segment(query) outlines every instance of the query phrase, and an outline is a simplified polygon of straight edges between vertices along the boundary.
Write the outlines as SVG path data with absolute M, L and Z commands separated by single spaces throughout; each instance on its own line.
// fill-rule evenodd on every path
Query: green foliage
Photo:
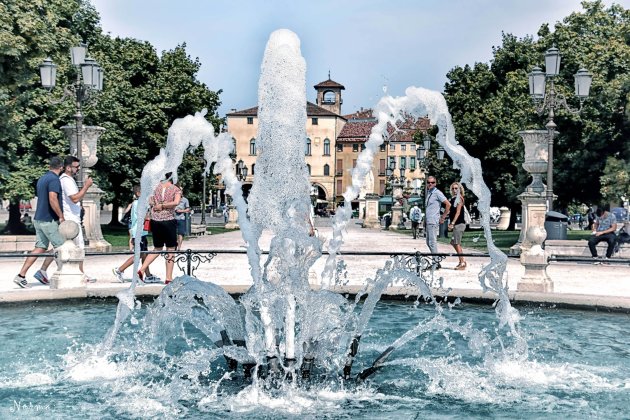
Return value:
M 46 163 L 51 155 L 63 155 L 69 152 L 68 141 L 60 130 L 61 126 L 74 123 L 74 102 L 69 100 L 53 106 L 50 99 L 61 97 L 64 86 L 76 81 L 76 70 L 70 63 L 69 48 L 83 40 L 89 44 L 89 55 L 96 59 L 105 71 L 104 90 L 92 98 L 83 110 L 85 125 L 98 125 L 107 129 L 99 141 L 98 160 L 93 173 L 96 183 L 105 191 L 104 202 L 125 203 L 131 198 L 131 186 L 139 181 L 143 166 L 155 156 L 166 143 L 168 129 L 174 120 L 208 108 L 207 118 L 218 129 L 222 121 L 216 113 L 220 92 L 214 92 L 196 79 L 201 63 L 189 57 L 184 44 L 158 55 L 151 43 L 132 39 L 113 38 L 102 33 L 97 12 L 87 0 L 13 0 L 0 3 L 0 195 L 14 202 L 34 197 L 34 181 L 46 170 Z M 180 177 L 195 198 L 200 195 L 203 164 L 201 154 L 185 157 Z M 49 55 L 57 66 L 57 87 L 49 94 L 40 87 L 38 65 Z
M 601 185 L 601 192 L 604 199 L 608 202 L 613 202 L 620 203 L 623 199 L 628 200 L 630 197 L 630 164 L 622 160 L 610 157 L 606 161 L 606 165 L 604 169 L 603 174 L 600 179 Z
M 528 94 L 528 73 L 535 66 L 543 66 L 544 51 L 554 45 L 560 49 L 562 56 L 561 74 L 556 78 L 557 91 L 568 98 L 570 105 L 576 107 L 577 101 L 572 97 L 573 76 L 579 68 L 586 67 L 594 76 L 591 92 L 580 117 L 559 109 L 554 119 L 559 131 L 554 148 L 554 191 L 558 196 L 559 207 L 563 207 L 574 201 L 592 203 L 600 201 L 601 195 L 594 182 L 602 176 L 607 156 L 615 156 L 630 162 L 629 124 L 630 100 L 630 12 L 617 4 L 605 9 L 601 1 L 582 3 L 584 10 L 568 16 L 551 31 L 548 24 L 541 25 L 537 41 L 530 37 L 519 39 L 509 34 L 503 34 L 502 46 L 493 48 L 493 59 L 491 63 L 477 63 L 473 66 L 456 67 L 448 73 L 445 94 L 455 125 L 457 139 L 471 154 L 481 160 L 485 179 L 493 193 L 493 205 L 518 206 L 517 196 L 530 181 L 521 166 L 523 159 L 523 144 L 517 131 L 542 127 L 546 122 L 546 117 L 536 115 Z

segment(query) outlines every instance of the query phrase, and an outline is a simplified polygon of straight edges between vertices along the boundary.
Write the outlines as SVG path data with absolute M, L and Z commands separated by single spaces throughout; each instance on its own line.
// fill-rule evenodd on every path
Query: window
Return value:
M 406 146 L 407 145 L 403 144 L 401 146 L 401 151 L 404 151 L 402 152 L 406 151 Z
M 250 140 L 250 144 L 249 153 L 251 155 L 255 155 L 257 154 L 256 147 L 256 143 L 255 138 L 253 138 Z
M 251 175 L 253 176 L 255 173 L 255 164 L 252 164 L 251 167 Z
M 353 152 L 357 152 L 359 151 L 359 147 L 358 143 L 353 143 L 352 146 L 352 150 Z
M 416 168 L 416 157 L 412 156 L 408 158 L 410 159 L 409 160 L 410 170 L 414 171 Z
M 386 150 L 386 144 L 384 143 L 380 145 L 380 150 L 381 152 L 385 152 Z
M 352 166 L 354 168 L 356 168 L 357 159 L 353 159 Z
M 410 149 L 413 152 L 417 151 L 416 150 L 416 144 L 411 144 Z
M 340 179 L 338 179 L 336 185 L 336 194 L 338 195 L 342 195 L 343 193 L 342 184 L 342 180 Z
M 323 104 L 334 104 L 336 101 L 336 97 L 335 92 L 331 91 L 325 91 L 323 95 Z
M 305 155 L 310 156 L 311 154 L 311 139 L 309 138 L 306 139 Z
M 312 125 L 318 125 L 318 119 L 317 117 L 313 117 L 312 120 Z
M 399 168 L 403 168 L 406 169 L 406 157 L 402 156 L 401 158 L 400 156 L 400 164 Z
M 392 167 L 395 163 L 395 157 L 391 156 L 390 155 L 389 160 L 388 167 Z
M 309 164 L 305 165 L 307 166 L 307 168 L 309 176 L 311 175 L 311 165 Z
M 330 176 L 330 166 L 327 164 L 325 164 L 323 170 L 323 175 L 326 176 Z
M 379 193 L 381 196 L 385 195 L 385 180 L 379 180 Z
M 390 144 L 389 150 L 391 151 L 395 151 L 395 144 L 391 143 Z
M 360 150 L 361 148 L 361 151 L 365 150 L 366 146 L 365 143 L 361 143 Z
M 253 117 L 247 117 L 247 124 L 251 125 L 252 123 L 253 125 Z
M 324 141 L 324 149 L 323 153 L 325 156 L 329 156 L 330 154 L 330 141 L 327 137 Z
M 385 175 L 386 173 L 386 160 L 384 159 L 380 159 L 379 164 L 379 175 Z
M 341 159 L 337 159 L 336 172 L 337 175 L 342 175 L 343 171 L 343 160 Z
M 343 152 L 343 144 L 341 143 L 337 143 L 336 147 L 338 152 Z

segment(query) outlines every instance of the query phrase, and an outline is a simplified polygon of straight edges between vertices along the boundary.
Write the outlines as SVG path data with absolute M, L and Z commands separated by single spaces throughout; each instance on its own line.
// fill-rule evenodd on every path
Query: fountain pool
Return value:
M 395 358 L 363 385 L 343 385 L 336 377 L 305 387 L 286 386 L 282 391 L 258 389 L 248 381 L 223 379 L 228 367 L 221 360 L 209 371 L 210 350 L 202 335 L 188 324 L 178 338 L 159 345 L 166 337 L 152 336 L 145 324 L 147 310 L 144 304 L 119 332 L 118 340 L 106 354 L 96 355 L 103 337 L 115 317 L 115 303 L 111 301 L 69 302 L 0 307 L 0 328 L 3 346 L 0 351 L 0 417 L 49 418 L 134 418 L 149 417 L 170 418 L 291 418 L 299 416 L 314 416 L 322 418 L 441 418 L 454 416 L 538 418 L 551 415 L 560 418 L 624 418 L 630 408 L 630 337 L 626 334 L 628 315 L 619 314 L 521 307 L 521 331 L 528 339 L 530 354 L 526 360 L 484 357 L 457 331 L 468 324 L 480 333 L 497 327 L 493 308 L 466 304 L 444 310 L 441 316 L 446 327 L 428 332 L 399 349 Z M 416 325 L 419 319 L 435 320 L 435 309 L 430 305 L 387 301 L 379 302 L 363 336 L 355 366 L 366 366 L 395 338 Z M 493 342 L 494 351 L 500 351 L 498 342 Z

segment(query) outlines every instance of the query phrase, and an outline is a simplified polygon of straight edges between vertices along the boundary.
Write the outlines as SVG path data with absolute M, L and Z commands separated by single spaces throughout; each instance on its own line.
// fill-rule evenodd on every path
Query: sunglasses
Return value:
M 437 183 L 435 182 L 427 181 L 427 185 L 433 184 Z

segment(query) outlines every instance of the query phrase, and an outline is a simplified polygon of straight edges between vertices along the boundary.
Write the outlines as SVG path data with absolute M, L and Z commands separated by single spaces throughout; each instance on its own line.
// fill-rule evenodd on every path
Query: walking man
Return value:
M 62 202 L 63 214 L 65 219 L 76 223 L 81 227 L 81 209 L 80 202 L 84 197 L 89 188 L 93 183 L 92 177 L 87 177 L 80 191 L 74 178 L 80 170 L 80 161 L 77 157 L 71 156 L 67 156 L 64 160 L 64 170 L 59 179 L 61 184 L 63 196 Z M 79 248 L 84 249 L 84 239 L 82 229 L 79 229 L 79 235 L 73 240 Z M 84 274 L 86 281 L 93 282 L 96 280 Z M 80 269 L 83 273 L 83 261 L 80 262 Z
M 598 258 L 596 245 L 600 242 L 606 241 L 608 245 L 606 253 L 606 258 L 610 258 L 613 253 L 616 236 L 615 233 L 617 226 L 616 216 L 610 212 L 610 206 L 607 203 L 596 210 L 596 217 L 594 222 L 592 234 L 588 241 L 588 245 L 593 258 Z
M 33 222 L 36 234 L 36 242 L 32 254 L 40 254 L 46 252 L 51 242 L 55 249 L 63 244 L 63 240 L 59 232 L 59 223 L 64 221 L 61 202 L 62 196 L 62 191 L 59 176 L 62 171 L 63 165 L 61 158 L 55 156 L 50 159 L 49 166 L 49 171 L 39 178 L 36 188 L 36 193 L 38 200 Z M 26 259 L 19 273 L 13 279 L 14 283 L 23 288 L 27 287 L 28 282 L 25 278 L 28 271 L 38 257 L 29 255 Z M 53 260 L 52 257 L 46 257 L 40 270 L 35 273 L 34 277 L 43 284 L 49 283 L 46 271 Z
M 419 227 L 422 217 L 422 213 L 417 202 L 416 202 L 410 212 L 410 221 L 411 219 L 413 238 L 416 239 L 419 235 Z
M 426 242 L 432 254 L 438 253 L 437 240 L 440 224 L 444 223 L 446 218 L 449 213 L 451 205 L 449 201 L 441 191 L 436 186 L 436 178 L 432 176 L 428 176 L 426 184 L 427 184 L 425 204 Z M 441 205 L 444 204 L 445 208 L 443 215 L 440 215 Z M 439 268 L 439 263 L 436 267 Z

